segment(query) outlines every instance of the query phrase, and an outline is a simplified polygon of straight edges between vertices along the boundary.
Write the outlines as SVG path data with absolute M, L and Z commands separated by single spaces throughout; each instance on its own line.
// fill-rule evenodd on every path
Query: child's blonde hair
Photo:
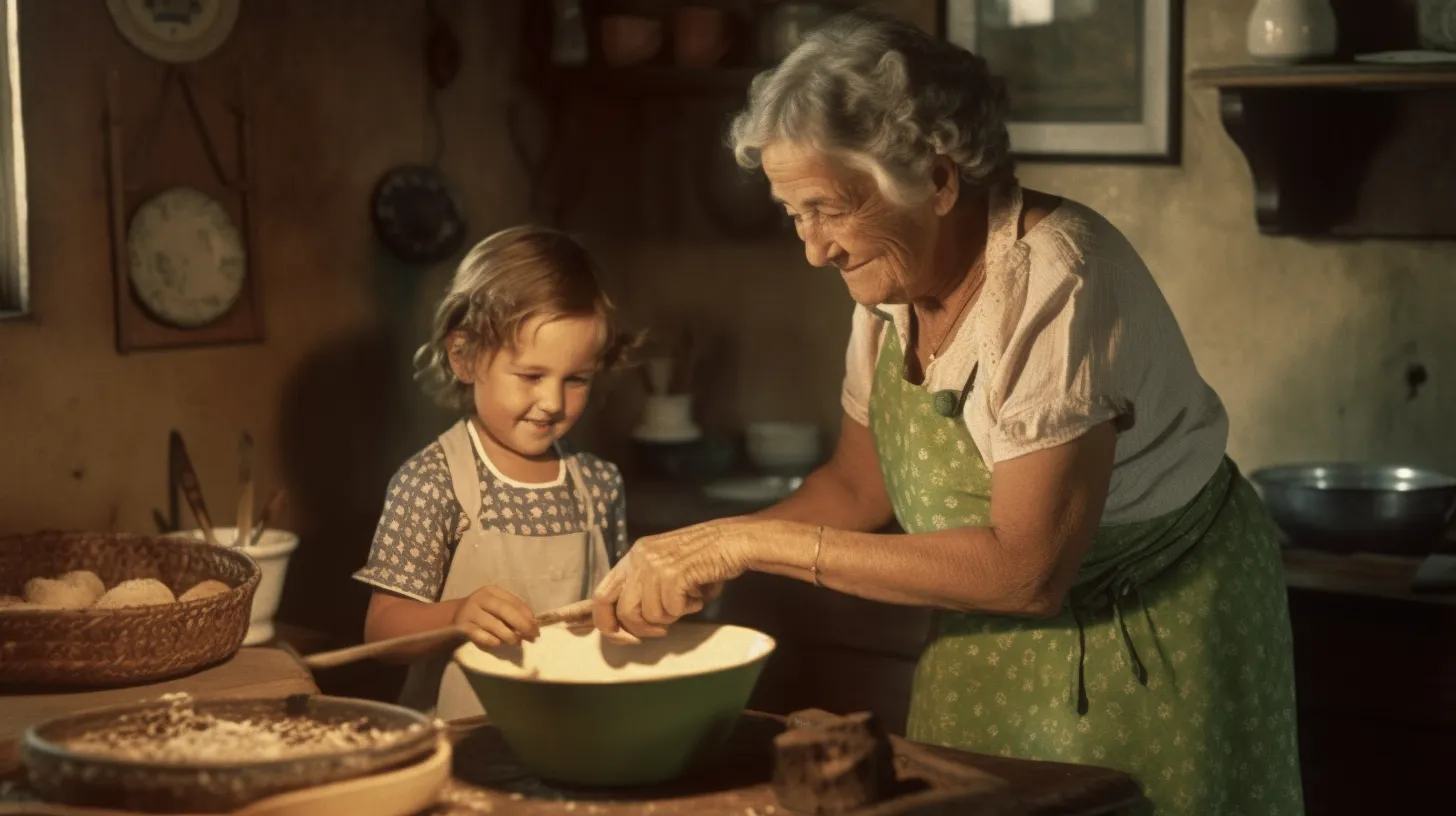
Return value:
M 463 353 L 472 360 L 483 351 L 513 347 L 523 325 L 535 317 L 595 316 L 602 321 L 606 334 L 599 363 L 604 370 L 620 366 L 640 338 L 618 326 L 615 307 L 600 285 L 595 264 L 584 247 L 565 232 L 538 226 L 519 226 L 496 232 L 473 247 L 458 266 L 449 290 L 436 309 L 430 341 L 415 353 L 416 376 L 440 405 L 466 413 L 475 411 L 472 388 L 458 379 L 450 365 L 451 336 L 458 331 L 464 336 Z

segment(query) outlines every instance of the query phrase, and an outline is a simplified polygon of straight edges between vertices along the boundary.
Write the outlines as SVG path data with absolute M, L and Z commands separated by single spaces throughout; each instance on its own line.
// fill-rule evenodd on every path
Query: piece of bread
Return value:
M 89 570 L 74 570 L 58 576 L 57 580 L 85 589 L 91 597 L 92 604 L 106 592 L 105 584 L 97 574 Z
M 144 578 L 123 581 L 105 593 L 94 605 L 94 609 L 113 609 L 166 604 L 175 602 L 175 597 L 168 587 L 155 579 Z
M 198 583 L 178 597 L 178 602 L 186 602 L 214 596 L 230 591 L 231 587 L 220 581 L 208 579 Z
M 26 582 L 24 589 L 24 600 L 37 607 L 55 610 L 78 610 L 87 608 L 96 600 L 88 588 L 71 582 L 41 577 L 35 577 Z

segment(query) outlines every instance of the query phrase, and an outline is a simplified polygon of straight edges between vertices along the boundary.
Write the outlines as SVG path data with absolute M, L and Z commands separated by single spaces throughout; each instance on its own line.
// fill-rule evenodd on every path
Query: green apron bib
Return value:
M 1277 534 L 1257 496 L 1228 459 L 1187 507 L 1153 520 L 1100 528 L 1061 614 L 1045 620 L 941 612 L 915 675 L 907 731 L 911 739 L 975 752 L 1112 767 L 1133 774 L 1158 814 L 1300 814 L 1303 808 L 1297 753 L 1291 637 Z M 936 411 L 935 396 L 904 379 L 904 355 L 896 331 L 888 330 L 876 365 L 869 421 L 887 489 L 902 527 L 910 534 L 989 524 L 991 474 L 964 424 L 957 411 Z

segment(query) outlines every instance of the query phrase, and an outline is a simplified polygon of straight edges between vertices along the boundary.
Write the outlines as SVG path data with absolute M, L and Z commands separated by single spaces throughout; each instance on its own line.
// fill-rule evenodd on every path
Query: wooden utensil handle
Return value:
M 449 626 L 394 638 L 390 638 L 340 649 L 312 654 L 303 658 L 304 665 L 311 670 L 331 668 L 362 660 L 388 655 L 403 648 L 423 646 L 438 648 L 457 645 L 468 637 L 462 628 L 455 626 Z
M 572 624 L 589 622 L 592 617 L 592 601 L 584 600 L 540 614 L 536 616 L 536 622 L 538 626 L 545 626 L 560 623 Z
M 412 634 L 309 655 L 301 659 L 305 666 L 311 670 L 332 668 L 362 660 L 385 656 L 410 647 L 424 647 L 431 650 L 457 646 L 468 638 L 464 630 L 456 626 L 449 626 Z M 591 620 L 592 601 L 584 600 L 536 616 L 538 627 L 557 623 L 583 623 Z
M 208 544 L 219 546 L 213 530 L 212 523 L 208 513 L 199 482 L 180 433 L 173 431 L 170 438 L 171 459 L 177 464 L 179 482 L 184 495 L 198 522 Z

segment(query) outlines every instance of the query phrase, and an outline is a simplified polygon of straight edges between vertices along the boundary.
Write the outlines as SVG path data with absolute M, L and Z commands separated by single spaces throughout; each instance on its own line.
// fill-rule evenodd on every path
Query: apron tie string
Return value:
M 1127 583 L 1118 591 L 1111 593 L 1111 608 L 1133 676 L 1146 688 L 1148 681 L 1148 671 L 1137 651 L 1127 624 L 1123 606 L 1129 599 L 1136 604 L 1147 621 L 1150 633 L 1156 643 L 1157 632 L 1150 613 L 1142 599 L 1140 589 L 1135 583 Z M 1069 603 L 1068 607 L 1077 631 L 1077 663 L 1074 682 L 1074 696 L 1076 709 L 1079 715 L 1086 715 L 1090 707 L 1085 678 L 1086 644 L 1085 623 L 1076 603 Z
M 1078 640 L 1078 647 L 1077 668 L 1075 682 L 1075 705 L 1079 715 L 1086 715 L 1089 709 L 1089 702 L 1086 690 L 1085 675 L 1086 643 L 1084 625 L 1075 604 L 1069 606 L 1077 630 Z
M 1131 596 L 1143 610 L 1146 615 L 1146 610 L 1141 601 L 1140 593 L 1134 585 L 1123 590 L 1113 602 L 1113 611 L 1121 634 L 1124 647 L 1134 676 L 1142 686 L 1146 686 L 1148 673 L 1145 666 L 1138 655 L 1130 634 L 1122 608 L 1123 600 Z

